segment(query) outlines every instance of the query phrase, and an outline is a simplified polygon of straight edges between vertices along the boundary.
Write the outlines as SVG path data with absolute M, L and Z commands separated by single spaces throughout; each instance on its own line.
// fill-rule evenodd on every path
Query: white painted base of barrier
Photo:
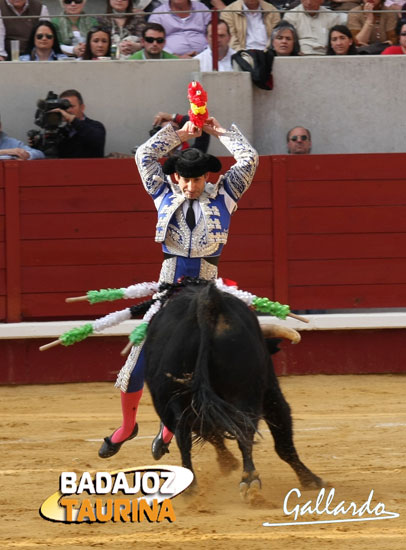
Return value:
M 290 318 L 285 321 L 269 316 L 259 316 L 260 325 L 277 324 L 290 327 L 300 331 L 321 330 L 348 330 L 371 329 L 399 329 L 406 328 L 406 311 L 399 312 L 365 313 L 340 313 L 305 315 L 310 323 L 306 323 Z M 10 323 L 0 324 L 0 339 L 57 338 L 65 332 L 92 321 L 75 321 L 33 322 Z M 117 326 L 110 328 L 94 336 L 128 336 L 134 328 L 140 324 L 142 320 L 132 320 L 124 322 Z

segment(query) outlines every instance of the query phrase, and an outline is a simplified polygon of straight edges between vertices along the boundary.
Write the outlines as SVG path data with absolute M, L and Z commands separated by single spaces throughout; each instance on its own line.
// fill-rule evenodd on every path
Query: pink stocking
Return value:
M 121 392 L 121 403 L 123 420 L 122 422 L 122 426 L 115 431 L 111 438 L 112 443 L 119 443 L 127 439 L 133 432 L 136 420 L 136 413 L 143 391 L 142 389 L 136 392 L 127 393 Z
M 164 443 L 169 443 L 173 437 L 174 434 L 165 426 L 163 429 L 163 433 L 162 435 Z

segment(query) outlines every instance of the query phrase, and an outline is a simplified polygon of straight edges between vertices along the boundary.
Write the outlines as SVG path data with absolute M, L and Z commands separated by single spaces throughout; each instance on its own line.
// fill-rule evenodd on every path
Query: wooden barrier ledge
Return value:
M 378 329 L 406 329 L 406 310 L 397 312 L 352 313 L 312 314 L 305 314 L 310 323 L 304 323 L 288 317 L 285 321 L 271 316 L 259 316 L 260 325 L 277 324 L 293 328 L 299 331 L 353 330 Z M 89 320 L 76 320 L 71 321 L 32 322 L 10 323 L 0 324 L 0 340 L 8 339 L 57 338 L 63 333 L 74 328 L 90 322 Z M 107 329 L 100 333 L 92 335 L 91 337 L 126 336 L 140 324 L 143 320 L 130 320 L 123 322 L 119 325 Z
M 279 352 L 273 358 L 277 375 L 338 374 L 406 374 L 406 362 L 404 358 L 404 345 L 406 334 L 406 311 L 374 312 L 368 313 L 337 313 L 305 315 L 309 320 L 308 324 L 292 319 L 282 321 L 270 316 L 259 316 L 262 325 L 276 324 L 293 328 L 301 332 L 302 338 L 298 345 L 293 345 L 287 340 L 282 341 Z M 138 320 L 127 321 L 69 347 L 57 346 L 44 352 L 39 352 L 39 347 L 52 341 L 68 330 L 90 321 L 27 322 L 0 324 L 0 385 L 47 384 L 81 382 L 113 382 L 123 363 L 123 357 L 119 354 L 128 342 L 128 335 L 142 321 Z

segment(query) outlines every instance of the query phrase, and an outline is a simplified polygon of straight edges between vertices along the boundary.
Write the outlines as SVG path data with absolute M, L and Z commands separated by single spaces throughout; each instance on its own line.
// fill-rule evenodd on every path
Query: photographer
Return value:
M 56 109 L 62 116 L 65 121 L 68 125 L 69 133 L 67 137 L 58 145 L 59 158 L 103 158 L 106 132 L 102 123 L 91 119 L 85 116 L 85 107 L 82 96 L 77 90 L 72 89 L 64 91 L 60 94 L 59 98 L 68 100 L 71 105 L 67 110 Z
M 28 132 L 29 144 L 43 151 L 48 158 L 104 158 L 105 137 L 106 133 L 103 124 L 85 116 L 85 107 L 82 96 L 77 90 L 69 89 L 58 96 L 52 92 L 48 93 L 46 99 L 38 101 L 38 109 L 35 116 L 35 122 L 42 130 L 32 130 Z

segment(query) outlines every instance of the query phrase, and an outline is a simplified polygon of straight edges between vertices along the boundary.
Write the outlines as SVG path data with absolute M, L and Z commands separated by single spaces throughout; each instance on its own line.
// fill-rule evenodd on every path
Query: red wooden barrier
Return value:
M 220 262 L 220 275 L 237 280 L 241 288 L 290 304 L 293 309 L 323 309 L 379 307 L 401 307 L 406 305 L 406 154 L 382 154 L 378 155 L 324 155 L 262 157 L 253 185 L 242 199 L 232 222 L 230 239 Z M 156 280 L 161 260 L 160 246 L 152 241 L 156 216 L 152 202 L 143 189 L 133 160 L 50 160 L 30 162 L 0 161 L 0 320 L 9 321 L 95 317 L 115 309 L 114 305 L 64 304 L 65 297 L 82 294 L 89 289 L 125 286 L 137 281 Z M 225 167 L 230 166 L 231 159 L 222 159 Z
M 290 304 L 293 309 L 324 309 L 380 307 L 406 307 L 406 154 L 382 154 L 378 155 L 325 155 L 262 157 L 253 185 L 243 198 L 232 221 L 231 234 L 220 264 L 220 275 L 237 280 L 241 288 Z M 94 318 L 125 306 L 121 303 L 90 306 L 86 303 L 65 304 L 65 297 L 84 294 L 89 289 L 126 286 L 138 281 L 157 280 L 161 261 L 160 245 L 153 243 L 156 214 L 152 202 L 143 189 L 133 160 L 51 160 L 30 162 L 0 161 L 0 321 Z M 278 374 L 323 373 L 404 372 L 404 330 L 355 330 L 351 331 L 306 332 L 299 347 L 285 344 L 275 360 Z M 41 383 L 77 381 L 112 380 L 122 363 L 119 355 L 126 338 L 113 337 L 92 339 L 71 348 L 56 347 L 45 353 L 38 352 L 38 346 L 46 342 L 35 340 L 0 340 L 0 383 Z M 224 167 L 228 167 L 233 160 L 223 158 Z

